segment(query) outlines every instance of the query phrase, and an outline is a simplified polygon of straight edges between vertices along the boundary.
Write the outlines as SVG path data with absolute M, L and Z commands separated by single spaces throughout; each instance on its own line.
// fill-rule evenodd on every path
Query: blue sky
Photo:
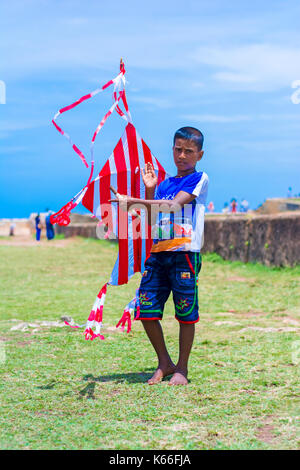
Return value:
M 51 121 L 57 110 L 97 87 L 117 74 L 120 57 L 125 61 L 127 73 L 127 93 L 134 124 L 155 155 L 170 173 L 174 173 L 171 147 L 174 130 L 186 124 L 199 128 L 205 135 L 204 157 L 199 168 L 207 172 L 210 178 L 209 196 L 218 210 L 232 197 L 247 198 L 254 209 L 268 197 L 285 196 L 290 185 L 295 193 L 300 193 L 300 106 L 292 103 L 292 82 L 300 79 L 300 4 L 298 0 L 230 1 L 216 0 L 178 1 L 124 2 L 44 0 L 3 0 L 0 7 L 0 79 L 6 83 L 6 104 L 0 104 L 0 217 L 26 217 L 33 211 L 43 211 L 47 206 L 56 211 L 75 194 L 86 181 L 87 171 L 68 143 L 52 126 Z M 91 136 L 112 100 L 109 91 L 99 95 L 59 118 L 58 124 L 62 126 L 88 157 Z M 114 114 L 97 137 L 95 148 L 96 168 L 98 173 L 125 128 L 123 121 Z

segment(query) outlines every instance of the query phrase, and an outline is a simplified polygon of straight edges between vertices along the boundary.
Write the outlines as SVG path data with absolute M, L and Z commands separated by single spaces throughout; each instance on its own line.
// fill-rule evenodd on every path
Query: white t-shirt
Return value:
M 175 213 L 167 213 L 159 212 L 156 223 L 152 228 L 152 236 L 154 241 L 151 252 L 172 251 L 188 251 L 199 252 L 204 243 L 204 217 L 209 178 L 205 172 L 196 172 L 184 177 L 171 177 L 165 180 L 158 186 L 155 198 L 157 200 L 165 199 L 172 200 L 181 190 L 196 196 L 194 200 Z

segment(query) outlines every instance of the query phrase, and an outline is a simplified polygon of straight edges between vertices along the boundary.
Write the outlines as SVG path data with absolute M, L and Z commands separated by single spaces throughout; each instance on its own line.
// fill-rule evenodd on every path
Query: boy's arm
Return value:
M 116 202 L 121 204 L 123 210 L 127 211 L 135 204 L 143 205 L 148 211 L 152 209 L 158 209 L 162 212 L 176 212 L 180 210 L 184 205 L 189 203 L 197 197 L 192 194 L 188 193 L 184 191 L 180 191 L 173 200 L 169 200 L 161 199 L 161 200 L 133 198 L 133 197 L 119 195 L 116 191 L 112 189 L 118 199 L 111 199 L 110 202 Z

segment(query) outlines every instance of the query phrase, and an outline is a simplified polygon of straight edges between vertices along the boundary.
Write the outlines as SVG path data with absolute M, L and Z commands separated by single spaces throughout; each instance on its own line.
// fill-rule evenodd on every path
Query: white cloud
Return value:
M 6 119 L 8 120 L 1 120 L 0 123 L 0 131 L 5 133 L 9 132 L 27 130 L 45 126 L 49 126 L 49 122 L 44 121 L 40 120 L 12 120 Z
M 89 22 L 89 18 L 81 17 L 72 17 L 68 18 L 61 18 L 60 20 L 62 24 L 74 26 L 75 27 L 86 24 Z
M 300 48 L 298 48 L 274 44 L 261 43 L 236 46 L 225 45 L 221 47 L 200 47 L 190 56 L 199 64 L 206 64 L 223 70 L 214 73 L 213 78 L 218 81 L 227 84 L 235 89 L 241 89 L 261 91 L 270 91 L 284 87 L 290 87 L 292 81 L 300 77 Z
M 287 140 L 289 139 L 279 140 L 274 139 L 272 140 L 260 140 L 250 141 L 244 140 L 240 141 L 236 140 L 229 143 L 223 142 L 222 147 L 223 148 L 231 149 L 235 148 L 244 149 L 248 151 L 254 152 L 251 158 L 253 158 L 256 152 L 260 155 L 264 152 L 274 152 L 272 158 L 276 157 L 276 161 L 284 162 L 287 158 L 285 152 L 280 151 L 278 150 L 284 148 L 285 150 L 289 149 L 294 150 L 300 148 L 300 140 Z M 298 163 L 298 156 L 294 154 L 290 154 L 289 159 Z
M 299 114 L 261 114 L 257 116 L 254 117 L 254 120 L 255 119 L 266 121 L 270 121 L 268 120 L 275 121 L 273 120 L 280 121 L 299 121 L 300 119 L 300 111 Z
M 173 105 L 170 101 L 164 98 L 150 97 L 142 96 L 138 96 L 132 95 L 131 97 L 131 101 L 144 104 L 152 105 L 152 106 L 157 108 L 166 109 L 172 107 Z
M 193 82 L 192 85 L 194 88 L 202 88 L 206 85 L 202 82 L 196 81 L 198 82 Z
M 245 84 L 243 83 L 254 83 L 256 80 L 254 76 L 246 75 L 240 74 L 242 73 L 222 72 L 218 72 L 213 75 L 213 76 L 216 80 L 228 82 Z
M 226 115 L 204 114 L 192 114 L 182 115 L 181 118 L 201 123 L 232 123 L 248 121 L 252 121 L 256 122 L 259 121 L 265 121 L 296 122 L 300 120 L 300 113 L 298 114 L 270 114 L 248 115 Z
M 0 154 L 6 155 L 11 154 L 19 153 L 20 152 L 24 152 L 29 150 L 29 148 L 24 146 L 1 146 L 0 149 Z
M 210 123 L 231 123 L 252 120 L 251 116 L 245 115 L 235 115 L 231 116 L 217 115 L 208 114 L 204 115 L 192 114 L 187 114 L 189 115 L 185 115 L 181 116 L 182 118 L 201 123 L 205 122 Z

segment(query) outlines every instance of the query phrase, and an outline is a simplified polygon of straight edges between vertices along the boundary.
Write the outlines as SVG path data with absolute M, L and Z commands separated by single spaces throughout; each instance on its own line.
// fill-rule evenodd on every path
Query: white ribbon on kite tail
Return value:
M 53 124 L 56 128 L 69 142 L 73 149 L 79 156 L 87 168 L 89 166 L 86 159 L 84 155 L 78 147 L 72 141 L 70 136 L 57 125 L 56 121 L 59 116 L 65 112 L 70 110 L 76 107 L 84 101 L 91 98 L 99 93 L 103 91 L 110 86 L 114 84 L 114 94 L 118 90 L 120 90 L 120 83 L 126 84 L 124 80 L 122 80 L 125 72 L 124 68 L 116 77 L 105 84 L 101 87 L 83 96 L 71 104 L 65 107 L 60 109 L 55 115 L 52 121 Z M 112 113 L 122 97 L 122 91 L 119 91 L 119 95 L 116 99 L 113 105 L 103 118 L 95 132 L 92 141 L 93 145 L 95 138 L 107 119 Z M 93 155 L 91 159 L 93 162 Z
M 102 119 L 100 123 L 97 127 L 93 135 L 93 137 L 91 143 L 90 152 L 91 150 L 91 172 L 87 183 L 86 186 L 88 186 L 91 181 L 93 173 L 94 167 L 94 146 L 95 140 L 98 134 L 104 125 L 109 116 L 111 115 L 118 105 L 121 99 L 122 99 L 122 95 L 124 92 L 124 90 L 119 92 L 119 95 L 109 110 Z
M 103 315 L 103 310 L 107 289 L 107 284 L 106 282 L 99 292 L 94 303 L 86 323 L 81 325 L 72 325 L 66 321 L 64 323 L 72 328 L 85 328 L 84 334 L 86 340 L 95 340 L 93 339 L 98 338 L 103 341 L 105 336 L 101 335 L 101 331 Z M 95 330 L 92 329 L 95 328 Z
M 129 121 L 131 118 L 128 108 L 125 95 L 125 68 L 122 64 L 120 73 L 113 79 L 109 81 L 101 87 L 83 96 L 73 103 L 59 110 L 55 115 L 52 122 L 55 127 L 69 142 L 74 150 L 79 156 L 87 168 L 89 167 L 86 158 L 79 148 L 73 143 L 70 136 L 57 125 L 56 120 L 63 113 L 77 106 L 84 101 L 91 98 L 104 90 L 114 84 L 113 96 L 114 102 L 102 119 L 100 123 L 97 127 L 93 135 L 90 148 L 91 154 L 91 168 L 89 177 L 87 183 L 77 195 L 73 198 L 55 214 L 52 214 L 50 219 L 52 224 L 58 223 L 60 225 L 68 225 L 70 221 L 70 213 L 81 201 L 85 194 L 86 190 L 92 179 L 95 164 L 94 157 L 94 145 L 96 137 L 104 125 L 106 121 L 116 108 L 118 109 L 118 114 L 122 113 L 125 120 Z M 123 101 L 126 113 L 128 117 L 120 110 L 119 105 L 121 99 Z

